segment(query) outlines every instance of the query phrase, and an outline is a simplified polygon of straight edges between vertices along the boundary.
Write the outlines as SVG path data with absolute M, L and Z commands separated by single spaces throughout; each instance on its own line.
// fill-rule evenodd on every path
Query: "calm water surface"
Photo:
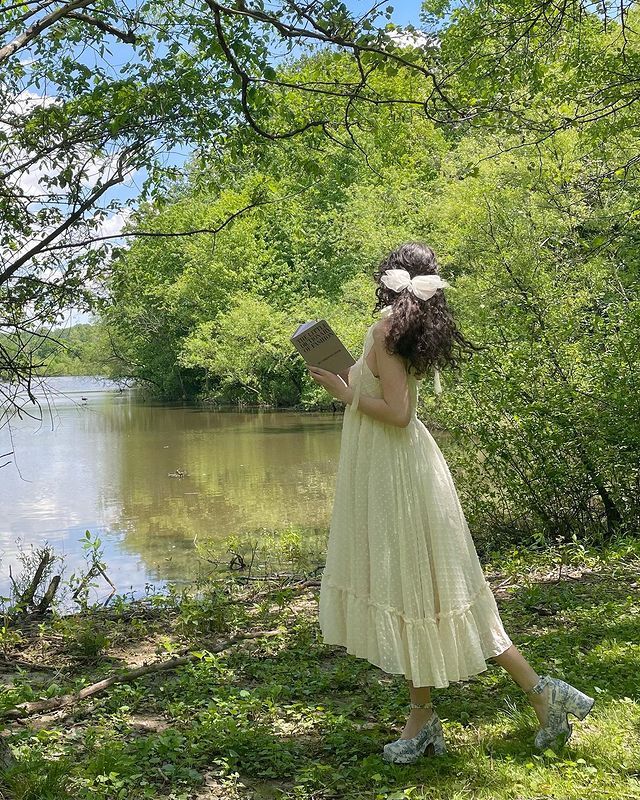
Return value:
M 327 529 L 330 520 L 343 414 L 258 411 L 213 411 L 194 407 L 143 403 L 134 393 L 92 378 L 51 378 L 50 407 L 43 405 L 43 421 L 14 420 L 10 430 L 0 431 L 0 453 L 15 451 L 8 465 L 0 469 L 0 594 L 8 594 L 10 566 L 19 572 L 19 543 L 27 547 L 47 542 L 65 557 L 66 575 L 85 564 L 80 540 L 87 529 L 101 537 L 110 575 L 119 592 L 141 593 L 148 582 L 159 588 L 167 582 L 195 578 L 202 564 L 195 554 L 195 539 L 222 539 L 230 534 L 281 528 L 289 524 L 311 529 Z M 182 472 L 185 477 L 169 477 Z

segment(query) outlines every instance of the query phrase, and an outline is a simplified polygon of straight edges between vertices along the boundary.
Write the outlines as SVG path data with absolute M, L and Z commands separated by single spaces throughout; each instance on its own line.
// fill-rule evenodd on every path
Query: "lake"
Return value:
M 9 594 L 9 567 L 17 575 L 21 542 L 24 549 L 48 542 L 65 560 L 65 577 L 85 565 L 81 540 L 86 530 L 101 538 L 109 575 L 119 593 L 143 594 L 147 583 L 160 590 L 167 583 L 193 580 L 207 564 L 197 557 L 195 541 L 222 540 L 227 536 L 297 526 L 313 531 L 326 531 L 330 523 L 343 413 L 319 412 L 211 410 L 192 405 L 145 402 L 138 393 L 95 378 L 49 378 L 51 393 L 43 401 L 42 421 L 13 419 L 10 429 L 0 430 L 0 453 L 14 452 L 0 472 L 0 594 Z M 109 594 L 105 583 L 96 590 L 94 600 Z

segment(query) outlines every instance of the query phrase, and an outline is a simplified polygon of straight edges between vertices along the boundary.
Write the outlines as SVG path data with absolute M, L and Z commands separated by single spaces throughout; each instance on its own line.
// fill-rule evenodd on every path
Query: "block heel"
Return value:
M 573 727 L 568 721 L 568 713 L 572 714 L 582 721 L 593 707 L 596 700 L 562 680 L 545 675 L 526 693 L 530 695 L 547 693 L 548 701 L 548 711 L 546 725 L 538 730 L 535 736 L 534 744 L 537 749 L 542 750 L 548 747 L 559 748 L 563 747 L 572 735 Z
M 576 689 L 567 697 L 566 704 L 566 711 L 572 714 L 582 721 L 592 709 L 595 703 L 595 699 Z
M 433 755 L 438 756 L 447 754 L 446 742 L 445 744 L 444 737 L 440 734 L 433 738 L 431 743 L 433 748 Z
M 383 758 L 387 761 L 397 764 L 412 764 L 419 760 L 421 756 L 434 754 L 438 756 L 446 754 L 447 750 L 441 722 L 434 710 L 432 715 L 415 737 L 411 738 L 401 738 L 384 746 L 383 751 Z M 417 705 L 412 703 L 412 707 L 427 707 L 432 704 Z

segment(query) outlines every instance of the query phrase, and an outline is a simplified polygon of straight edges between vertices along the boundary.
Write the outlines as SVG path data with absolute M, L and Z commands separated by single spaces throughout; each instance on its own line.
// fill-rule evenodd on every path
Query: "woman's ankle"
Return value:
M 424 709 L 422 708 L 418 709 L 410 708 L 410 717 L 412 714 L 414 718 L 427 720 L 435 713 L 433 707 Z

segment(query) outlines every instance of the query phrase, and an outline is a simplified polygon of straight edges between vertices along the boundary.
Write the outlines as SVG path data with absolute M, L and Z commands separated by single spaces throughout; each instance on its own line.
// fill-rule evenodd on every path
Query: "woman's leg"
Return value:
M 400 738 L 413 738 L 426 723 L 431 716 L 433 712 L 432 708 L 422 709 L 415 709 L 411 708 L 407 722 Z M 431 687 L 414 687 L 412 681 L 408 680 L 408 683 L 411 702 L 421 704 L 425 704 L 431 702 Z
M 511 645 L 506 651 L 489 659 L 506 669 L 516 684 L 522 688 L 531 703 L 540 722 L 541 726 L 545 726 L 548 705 L 547 690 L 540 694 L 526 694 L 539 680 L 539 676 L 520 652 L 515 645 Z
M 547 689 L 541 694 L 526 694 L 539 680 L 539 676 L 520 652 L 515 645 L 511 645 L 506 651 L 487 660 L 496 663 L 507 671 L 515 682 L 525 693 L 527 698 L 532 705 L 542 727 L 545 727 L 548 704 Z M 403 738 L 413 738 L 429 719 L 434 711 L 430 708 L 425 709 L 411 709 L 407 722 L 401 736 Z M 412 681 L 408 680 L 410 698 L 413 703 L 425 704 L 431 702 L 431 687 L 414 687 Z

